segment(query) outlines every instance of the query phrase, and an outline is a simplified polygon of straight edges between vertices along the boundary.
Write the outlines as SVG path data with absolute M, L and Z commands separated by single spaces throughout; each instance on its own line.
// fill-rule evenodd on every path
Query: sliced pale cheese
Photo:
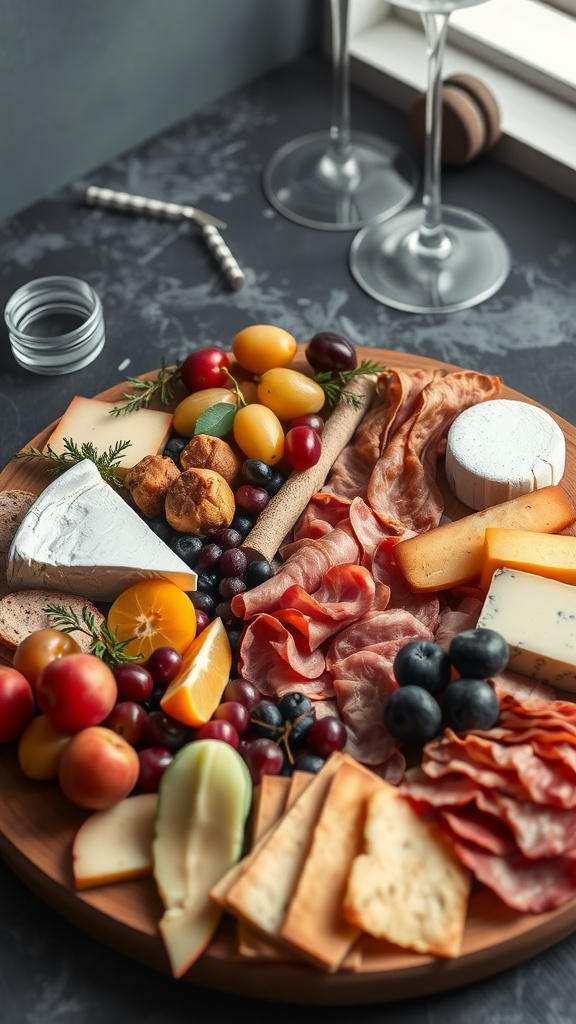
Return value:
M 103 481 L 95 465 L 88 459 L 69 468 L 45 489 L 29 509 L 15 535 L 8 554 L 7 581 L 12 589 L 55 589 L 82 595 L 93 601 L 111 602 L 127 587 L 144 579 L 159 578 L 170 580 L 186 592 L 196 589 L 196 575 L 149 527 L 112 487 Z
M 157 802 L 157 794 L 139 794 L 120 801 L 113 807 L 91 814 L 80 827 L 75 836 L 72 849 L 72 863 L 75 886 L 79 890 L 152 874 L 152 842 Z
M 558 533 L 576 520 L 576 512 L 560 485 L 551 485 L 535 491 L 435 528 L 411 538 L 399 542 L 394 549 L 394 557 L 399 568 L 413 589 L 428 592 L 447 589 L 468 581 L 479 579 L 482 570 L 485 529 L 489 527 L 499 527 L 531 530 L 547 533 Z
M 500 569 L 495 572 L 476 626 L 494 629 L 506 639 L 510 650 L 509 669 L 564 691 L 576 692 L 576 587 L 519 570 Z
M 271 938 L 277 938 L 287 909 L 308 851 L 313 831 L 331 782 L 339 766 L 347 755 L 333 754 L 287 813 L 283 817 L 271 834 L 253 853 L 246 869 L 228 892 L 225 904 L 229 912 L 253 925 L 264 935 Z
M 485 532 L 481 586 L 485 593 L 489 588 L 494 572 L 501 568 L 516 569 L 553 579 L 572 585 L 576 585 L 576 536 L 497 528 L 487 528 Z
M 342 909 L 349 873 L 355 858 L 362 852 L 364 824 L 369 799 L 376 790 L 386 784 L 367 768 L 355 762 L 342 764 L 334 777 L 313 834 L 312 842 L 280 931 L 281 938 L 295 947 L 320 966 L 331 971 L 338 969 L 362 930 L 344 919 Z
M 113 416 L 110 412 L 116 405 L 91 398 L 75 396 L 45 444 L 58 454 L 65 452 L 64 439 L 73 440 L 78 447 L 86 443 L 92 443 L 100 455 L 121 441 L 130 441 L 130 446 L 120 458 L 117 471 L 120 476 L 124 475 L 143 458 L 147 455 L 160 453 L 168 440 L 172 425 L 172 413 L 142 408 L 128 414 Z
M 525 402 L 499 399 L 476 404 L 459 414 L 448 431 L 445 463 L 446 477 L 451 490 L 464 504 L 473 509 L 480 510 L 548 485 L 558 484 L 564 474 L 566 451 L 564 434 L 552 416 L 544 410 Z

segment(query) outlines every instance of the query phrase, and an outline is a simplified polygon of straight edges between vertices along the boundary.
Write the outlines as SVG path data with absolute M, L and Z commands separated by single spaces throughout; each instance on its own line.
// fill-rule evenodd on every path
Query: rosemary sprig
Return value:
M 132 390 L 123 392 L 121 397 L 127 400 L 124 404 L 113 407 L 110 411 L 110 415 L 117 416 L 135 411 L 140 408 L 148 406 L 153 397 L 158 395 L 162 404 L 168 405 L 174 396 L 173 388 L 181 379 L 182 362 L 177 362 L 169 366 L 166 365 L 166 359 L 162 357 L 160 369 L 155 377 L 148 380 L 143 380 L 137 377 L 127 377 L 126 379 Z
M 339 371 L 323 371 L 315 374 L 313 379 L 320 385 L 326 395 L 326 399 L 330 407 L 334 407 L 338 401 L 342 399 L 357 409 L 361 407 L 361 398 L 355 392 L 348 390 L 347 385 L 357 376 L 381 374 L 386 368 L 368 360 L 363 360 L 358 366 L 351 370 Z
M 73 465 L 85 460 L 90 460 L 95 464 L 103 479 L 109 484 L 120 489 L 125 485 L 116 470 L 124 453 L 131 445 L 131 441 L 119 441 L 109 447 L 107 451 L 100 454 L 92 442 L 84 442 L 80 446 L 70 438 L 63 438 L 64 452 L 56 453 L 49 445 L 42 451 L 34 447 L 27 448 L 15 454 L 14 458 L 28 461 L 39 460 L 46 463 L 48 474 L 53 477 Z
M 125 640 L 119 640 L 117 626 L 113 633 L 104 622 L 99 628 L 96 624 L 94 614 L 84 605 L 81 620 L 72 608 L 59 605 L 48 605 L 42 610 L 51 617 L 54 627 L 65 633 L 71 633 L 78 631 L 90 637 L 90 652 L 112 668 L 124 662 L 136 662 L 141 660 L 141 655 L 131 656 L 125 650 L 132 638 Z

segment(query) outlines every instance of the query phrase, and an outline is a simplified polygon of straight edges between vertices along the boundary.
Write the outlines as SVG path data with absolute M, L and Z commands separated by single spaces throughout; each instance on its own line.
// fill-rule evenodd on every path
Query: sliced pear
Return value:
M 174 977 L 181 977 L 198 958 L 212 939 L 223 911 L 210 900 L 208 894 L 212 886 L 240 857 L 243 849 L 246 822 L 251 804 L 252 786 L 250 774 L 242 757 L 229 745 L 219 740 L 196 740 L 181 748 L 163 774 L 160 786 L 153 843 L 153 873 L 165 910 L 159 926 Z
M 91 814 L 78 829 L 73 842 L 72 857 L 74 881 L 77 889 L 85 889 L 128 879 L 149 875 L 152 871 L 152 844 L 158 794 L 139 794 L 124 799 L 108 809 Z

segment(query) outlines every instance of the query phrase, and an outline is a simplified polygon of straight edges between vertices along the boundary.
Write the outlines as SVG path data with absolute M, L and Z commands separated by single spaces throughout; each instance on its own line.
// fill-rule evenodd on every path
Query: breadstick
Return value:
M 377 377 L 373 375 L 362 375 L 352 380 L 346 388 L 360 397 L 360 404 L 357 409 L 342 397 L 327 420 L 322 436 L 322 450 L 318 464 L 306 470 L 292 472 L 280 490 L 260 514 L 255 524 L 242 545 L 242 549 L 250 559 L 257 558 L 272 561 L 282 542 L 293 527 L 313 495 L 322 487 L 335 460 L 345 446 L 351 439 L 357 427 L 370 406 L 374 394 Z

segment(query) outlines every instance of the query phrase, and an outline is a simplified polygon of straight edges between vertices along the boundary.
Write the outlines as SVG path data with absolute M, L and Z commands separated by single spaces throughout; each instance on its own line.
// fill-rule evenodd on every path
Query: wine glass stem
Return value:
M 442 115 L 442 75 L 443 59 L 449 18 L 449 14 L 429 13 L 422 15 L 427 45 L 427 83 L 426 104 L 423 197 L 424 220 L 418 234 L 418 243 L 420 250 L 431 257 L 444 258 L 451 250 L 451 243 L 445 231 L 442 220 L 441 187 Z
M 332 118 L 330 130 L 330 144 L 333 158 L 340 164 L 344 164 L 351 154 L 350 103 L 349 80 L 348 21 L 349 0 L 331 0 L 332 73 L 333 77 L 332 90 Z

